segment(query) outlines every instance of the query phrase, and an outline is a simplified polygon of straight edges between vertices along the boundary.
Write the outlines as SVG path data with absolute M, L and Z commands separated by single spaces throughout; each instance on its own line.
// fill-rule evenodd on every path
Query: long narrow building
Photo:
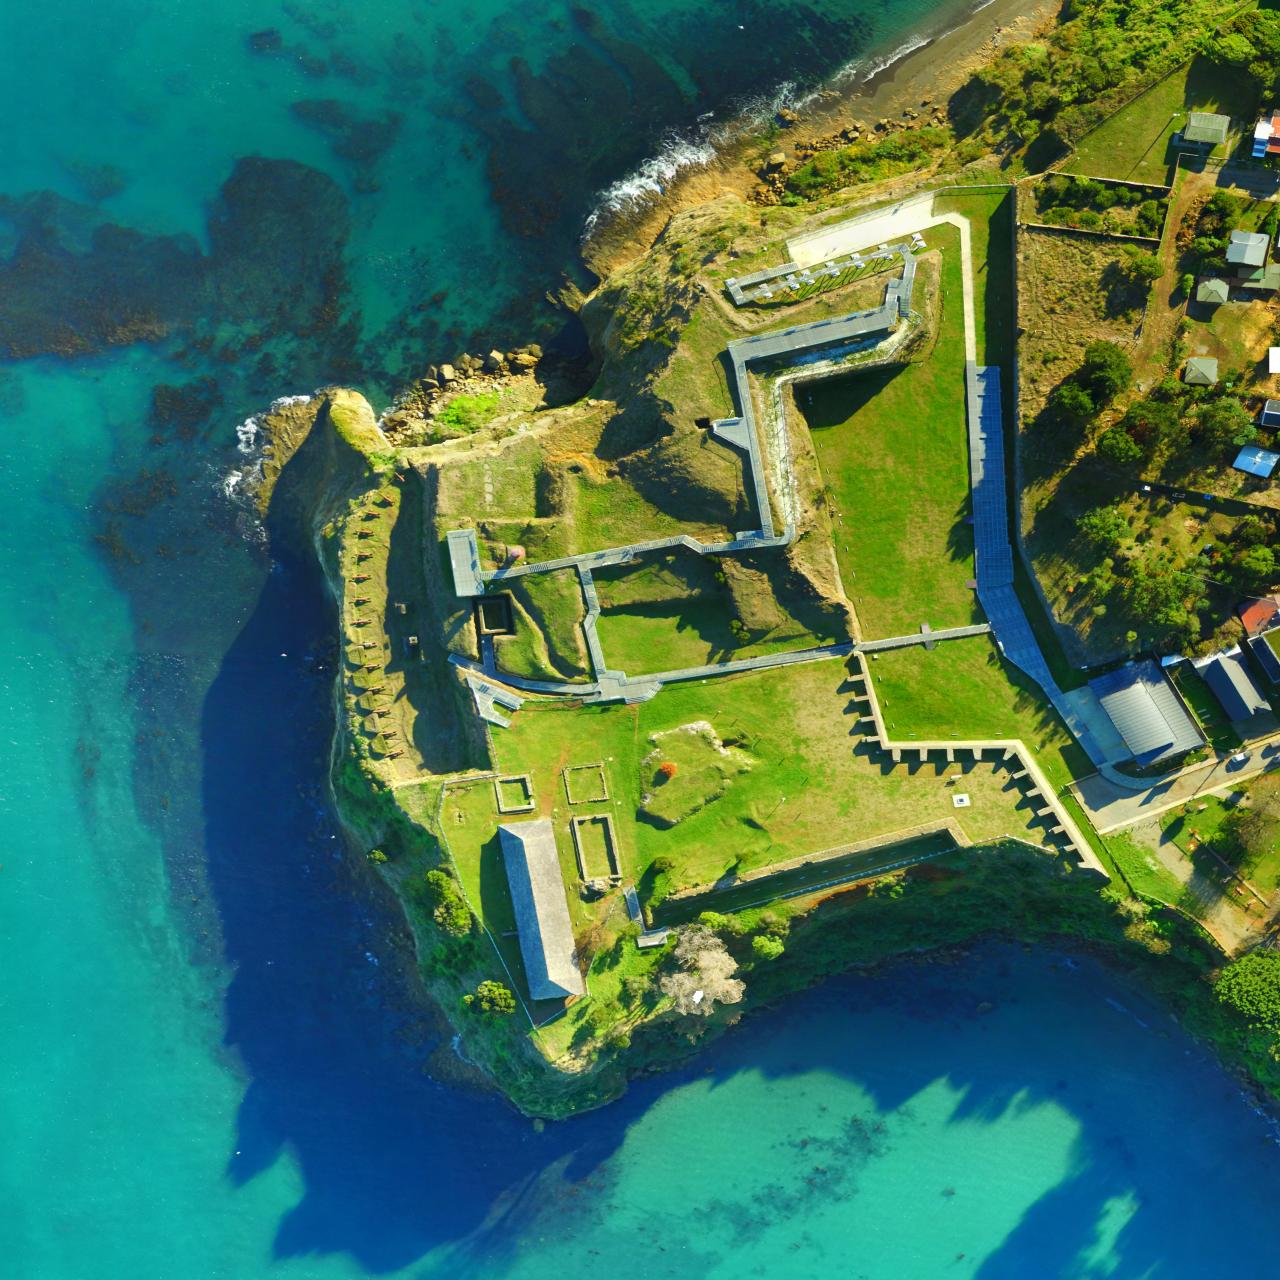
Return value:
M 573 936 L 552 823 L 548 818 L 499 825 L 498 829 L 530 997 L 535 1000 L 557 999 L 584 994 L 585 988 L 577 963 Z

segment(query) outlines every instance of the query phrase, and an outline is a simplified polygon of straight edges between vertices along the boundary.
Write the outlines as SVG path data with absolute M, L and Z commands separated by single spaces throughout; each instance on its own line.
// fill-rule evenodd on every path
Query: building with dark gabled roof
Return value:
M 1273 428 L 1280 427 L 1280 400 L 1267 399 L 1258 417 L 1258 425 Z
M 518 936 L 530 995 L 533 1000 L 555 999 L 584 994 L 585 988 L 578 966 L 564 885 L 552 823 L 548 818 L 499 825 L 498 832 L 516 920 Z
M 1247 647 L 1268 680 L 1274 683 L 1280 683 L 1280 628 L 1274 628 L 1252 636 L 1246 640 Z
M 1204 738 L 1176 691 L 1155 662 L 1145 660 L 1126 664 L 1117 670 L 1091 680 L 1089 684 L 1135 761 L 1141 765 L 1153 765 L 1203 746 Z
M 1239 646 L 1233 646 L 1194 663 L 1197 670 L 1232 721 L 1241 721 L 1271 710 L 1270 703 L 1253 678 Z

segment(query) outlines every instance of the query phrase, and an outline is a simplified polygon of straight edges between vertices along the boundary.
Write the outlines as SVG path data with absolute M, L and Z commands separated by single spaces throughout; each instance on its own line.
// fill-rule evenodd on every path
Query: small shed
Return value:
M 1254 476 L 1265 479 L 1270 477 L 1280 459 L 1280 453 L 1253 446 L 1246 446 L 1240 450 L 1233 464 L 1233 468 Z
M 1184 382 L 1190 385 L 1202 385 L 1206 386 L 1215 385 L 1218 380 L 1219 366 L 1217 358 L 1204 356 L 1199 356 L 1188 359 L 1184 371 Z
M 1218 113 L 1198 112 L 1190 112 L 1187 124 L 1182 132 L 1183 141 L 1189 144 L 1200 145 L 1211 147 L 1225 144 L 1230 127 L 1230 117 Z
M 1258 714 L 1271 711 L 1270 703 L 1254 680 L 1238 646 L 1233 646 L 1229 649 L 1218 652 L 1197 664 L 1197 670 L 1232 721 L 1246 720 Z
M 1197 287 L 1195 297 L 1197 302 L 1220 305 L 1229 301 L 1230 287 L 1227 281 L 1220 278 L 1208 278 L 1200 282 Z
M 1227 262 L 1237 266 L 1262 267 L 1266 261 L 1269 244 L 1269 239 L 1265 234 L 1237 229 L 1231 232 L 1226 254 Z
M 1203 745 L 1203 737 L 1172 685 L 1154 661 L 1146 660 L 1131 663 L 1088 682 L 1090 687 L 1136 762 L 1142 765 L 1155 764 Z
M 1258 417 L 1258 425 L 1273 428 L 1280 427 L 1280 400 L 1267 398 L 1264 403 L 1263 407 Z

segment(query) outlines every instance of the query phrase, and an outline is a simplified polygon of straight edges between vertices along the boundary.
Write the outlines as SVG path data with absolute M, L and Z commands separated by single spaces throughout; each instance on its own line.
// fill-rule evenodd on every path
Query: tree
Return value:
M 1130 406 L 1118 424 L 1140 447 L 1143 453 L 1149 458 L 1161 444 L 1175 448 L 1185 442 L 1186 434 L 1175 404 L 1165 401 L 1146 399 L 1137 402 Z
M 425 881 L 429 898 L 433 906 L 432 919 L 445 932 L 455 936 L 461 936 L 470 932 L 472 924 L 471 912 L 456 882 L 446 871 L 434 869 L 426 874 Z
M 1247 547 L 1257 546 L 1267 541 L 1271 535 L 1271 531 L 1266 521 L 1257 516 L 1251 514 L 1240 520 L 1234 531 L 1234 540 L 1242 546 Z
M 1153 253 L 1130 246 L 1125 249 L 1125 271 L 1129 278 L 1137 283 L 1149 286 L 1163 274 L 1163 268 L 1157 256 Z
M 1098 442 L 1098 452 L 1107 460 L 1118 465 L 1131 464 L 1141 459 L 1143 455 L 1142 447 L 1120 426 L 1115 426 L 1103 433 Z
M 1096 407 L 1091 396 L 1080 383 L 1071 378 L 1061 383 L 1052 393 L 1049 402 L 1053 414 L 1061 420 L 1074 424 L 1078 429 L 1095 416 Z
M 682 930 L 670 959 L 675 968 L 660 978 L 660 987 L 665 994 L 673 999 L 677 1011 L 684 1014 L 705 1016 L 710 1014 L 716 1004 L 734 1004 L 740 1002 L 745 991 L 745 984 L 734 976 L 738 966 L 720 938 L 705 926 L 695 925 Z
M 1257 438 L 1257 431 L 1249 414 L 1238 400 L 1229 396 L 1222 396 L 1209 401 L 1202 405 L 1197 416 L 1196 435 L 1207 445 L 1214 448 L 1239 447 L 1250 443 Z
M 1241 804 L 1231 811 L 1225 825 L 1227 836 L 1236 847 L 1245 865 L 1251 865 L 1263 856 L 1272 853 L 1280 842 L 1280 793 L 1264 792 L 1255 797 L 1251 804 Z
M 1243 575 L 1253 582 L 1268 584 L 1274 579 L 1276 572 L 1276 563 L 1275 556 L 1271 548 L 1265 545 L 1255 545 L 1247 548 L 1238 556 L 1236 563 Z
M 1105 340 L 1095 340 L 1085 348 L 1084 361 L 1076 376 L 1096 405 L 1103 405 L 1127 389 L 1132 379 L 1132 366 L 1128 358 L 1116 344 Z
M 775 959 L 782 955 L 785 949 L 785 945 L 782 939 L 767 933 L 755 935 L 752 939 L 752 949 L 754 954 L 758 959 L 765 960 Z
M 1077 528 L 1092 544 L 1110 551 L 1116 550 L 1131 534 L 1131 527 L 1128 519 L 1118 506 L 1113 505 L 1091 509 L 1077 519 Z
M 1250 1027 L 1268 1032 L 1273 1036 L 1280 1036 L 1280 952 L 1254 950 L 1234 961 L 1223 970 L 1214 985 L 1214 993 L 1221 1004 L 1230 1009 Z
M 492 980 L 484 980 L 479 983 L 474 993 L 465 995 L 463 999 L 464 1006 L 488 1016 L 506 1016 L 515 1012 L 517 1005 L 513 992 L 502 983 Z

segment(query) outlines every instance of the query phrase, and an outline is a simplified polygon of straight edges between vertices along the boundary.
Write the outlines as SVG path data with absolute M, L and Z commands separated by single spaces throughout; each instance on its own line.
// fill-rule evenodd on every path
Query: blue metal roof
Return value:
M 1241 449 L 1233 464 L 1234 468 L 1262 478 L 1269 478 L 1280 459 L 1280 454 L 1254 446 L 1246 446 Z

